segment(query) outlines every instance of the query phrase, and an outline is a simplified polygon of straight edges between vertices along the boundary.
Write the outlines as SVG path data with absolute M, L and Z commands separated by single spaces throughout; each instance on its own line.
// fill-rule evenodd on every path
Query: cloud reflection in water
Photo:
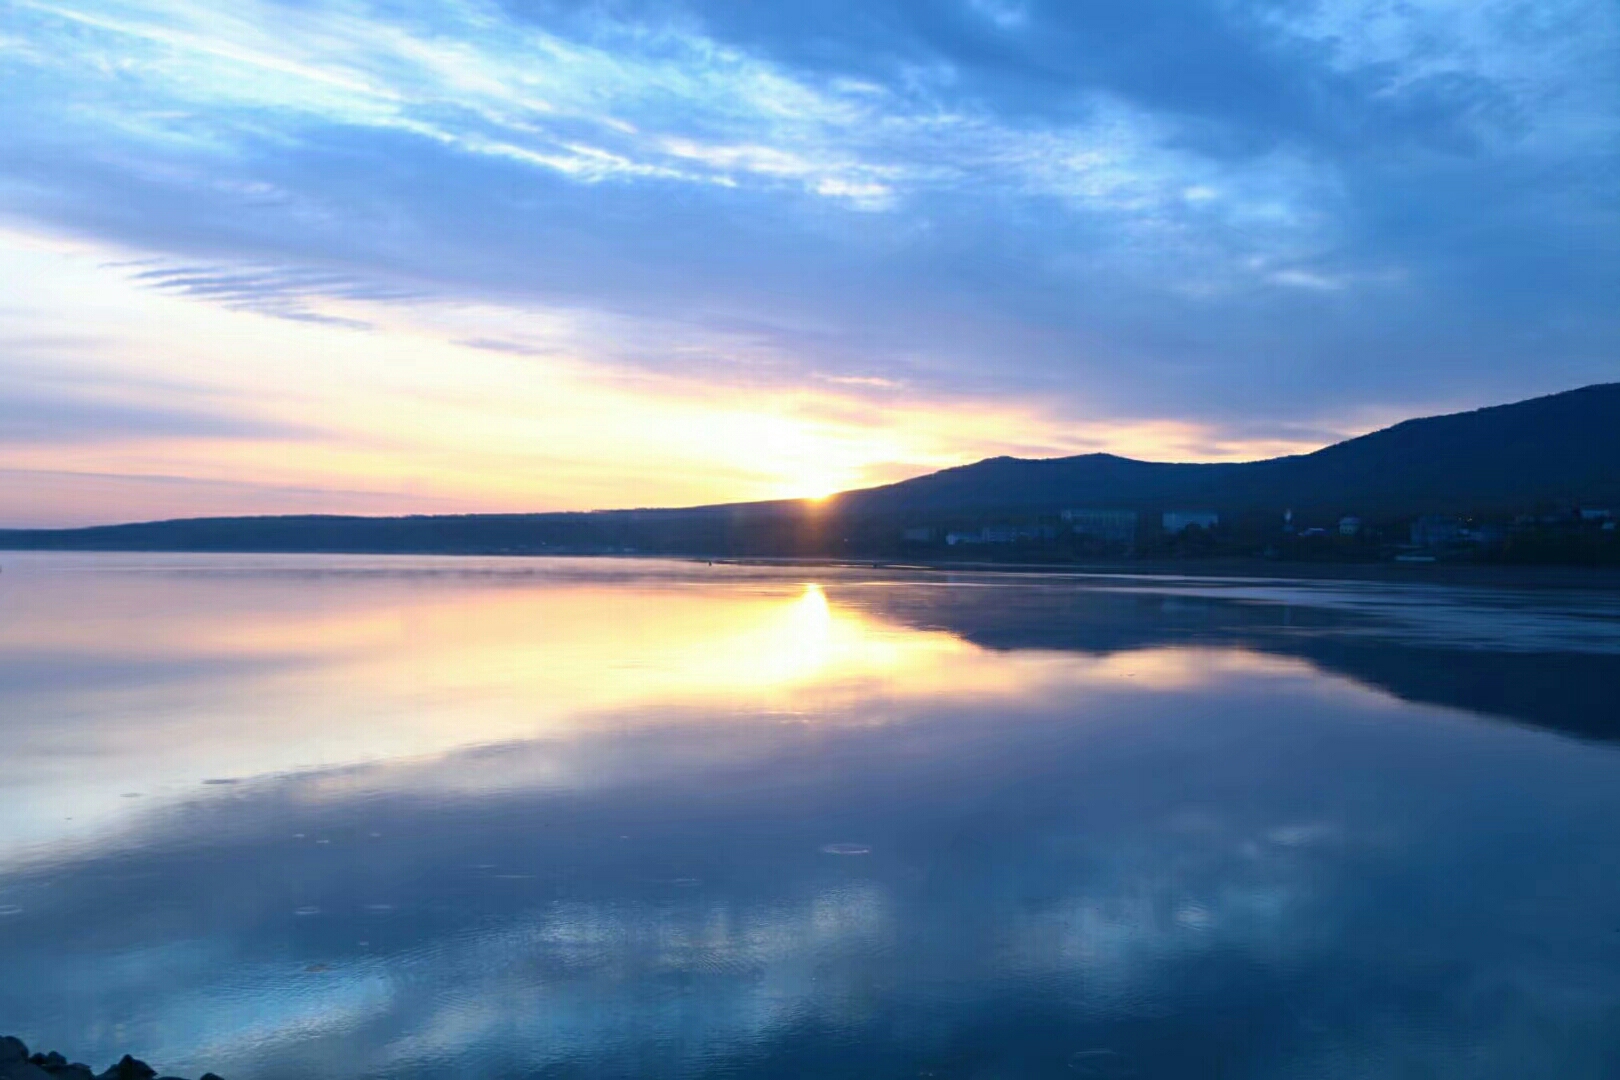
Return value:
M 1612 748 L 1417 704 L 1335 673 L 1309 652 L 1342 632 L 1365 643 L 1375 623 L 1296 590 L 1286 622 L 1274 605 L 1114 591 L 1101 582 L 910 579 L 866 571 L 784 572 L 655 564 L 333 559 L 50 559 L 9 561 L 0 598 L 5 731 L 19 766 L 8 775 L 0 942 L 22 977 L 0 992 L 0 1010 L 35 1040 L 102 1056 L 127 1046 L 178 1069 L 212 1067 L 234 1077 L 640 1075 L 1040 1075 L 1105 1048 L 1150 1077 L 1221 1067 L 1232 1075 L 1378 1075 L 1379 1061 L 1448 1072 L 1467 1060 L 1500 1077 L 1527 1052 L 1572 1076 L 1605 1060 L 1620 992 L 1607 898 L 1620 765 Z

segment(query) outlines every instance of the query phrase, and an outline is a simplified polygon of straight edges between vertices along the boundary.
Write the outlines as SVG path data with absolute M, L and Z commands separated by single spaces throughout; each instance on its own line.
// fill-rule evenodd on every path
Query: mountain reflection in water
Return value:
M 1620 748 L 1620 600 L 1612 594 L 1295 583 L 741 568 L 616 561 L 8 555 L 0 582 L 0 725 L 10 764 L 0 782 L 0 1018 L 29 1041 L 95 1060 L 131 1050 L 181 1073 L 213 1068 L 236 1080 L 357 1077 L 746 1076 L 1620 1076 Z

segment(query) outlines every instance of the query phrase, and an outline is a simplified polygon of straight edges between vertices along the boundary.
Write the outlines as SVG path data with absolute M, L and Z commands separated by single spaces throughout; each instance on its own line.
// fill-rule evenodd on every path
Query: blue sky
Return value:
M 1413 414 L 1478 406 L 1620 377 L 1620 5 L 1603 2 L 1266 3 L 989 0 L 639 3 L 112 0 L 0 0 L 0 275 L 12 284 L 0 298 L 0 524 L 60 523 L 216 512 L 549 509 L 818 494 L 1001 453 L 1048 455 L 1104 449 L 1146 457 L 1215 460 L 1306 449 Z

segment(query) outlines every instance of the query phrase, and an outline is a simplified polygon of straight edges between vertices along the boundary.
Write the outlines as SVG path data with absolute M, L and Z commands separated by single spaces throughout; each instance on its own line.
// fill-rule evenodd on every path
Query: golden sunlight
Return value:
M 203 424 L 109 430 L 73 446 L 70 458 L 54 440 L 14 445 L 0 476 L 0 502 L 27 510 L 14 524 L 84 524 L 210 514 L 327 512 L 379 514 L 598 509 L 824 497 L 1001 454 L 1050 457 L 1102 448 L 1145 457 L 1243 457 L 1300 446 L 1210 445 L 1196 426 L 1149 421 L 1090 424 L 1057 415 L 1039 403 L 1004 400 L 963 408 L 960 401 L 858 382 L 750 385 L 745 394 L 723 381 L 625 368 L 616 358 L 616 335 L 633 339 L 652 331 L 638 324 L 580 327 L 558 312 L 477 310 L 479 317 L 505 327 L 523 348 L 482 347 L 455 305 L 394 306 L 357 300 L 324 300 L 317 322 L 281 319 L 144 288 L 116 267 L 121 250 L 0 231 L 0 276 L 15 288 L 14 305 L 0 312 L 0 332 L 47 341 L 44 329 L 20 314 L 56 295 L 76 296 L 78 324 L 116 344 L 91 364 L 75 353 L 53 359 L 100 403 L 130 402 L 220 418 Z
M 238 694 L 226 725 L 214 694 L 177 691 L 163 681 L 120 692 L 120 723 L 101 731 L 99 753 L 113 771 L 72 790 L 77 810 L 69 832 L 119 818 L 124 789 L 186 791 L 198 776 L 228 775 L 250 760 L 257 776 L 391 759 L 429 761 L 464 747 L 562 739 L 604 731 L 720 723 L 740 725 L 736 753 L 748 753 L 745 733 L 762 723 L 871 724 L 903 722 L 942 701 L 985 708 L 998 717 L 1062 700 L 1076 707 L 1090 695 L 1190 694 L 1230 677 L 1290 678 L 1308 671 L 1306 665 L 1230 649 L 1148 647 L 1098 656 L 1032 649 L 998 653 L 946 630 L 923 628 L 887 617 L 877 595 L 848 603 L 834 582 L 793 584 L 717 569 L 710 581 L 664 581 L 654 563 L 648 577 L 608 582 L 577 579 L 567 562 L 501 563 L 511 574 L 491 574 L 492 564 L 454 560 L 413 563 L 429 575 L 353 573 L 366 559 L 328 558 L 320 588 L 290 588 L 270 555 L 257 573 L 227 580 L 212 575 L 114 574 L 95 580 L 96 620 L 83 620 L 85 582 L 66 574 L 21 572 L 12 582 L 35 615 L 24 625 L 0 624 L 0 648 L 46 649 L 91 663 L 139 661 L 157 667 L 184 660 L 210 673 L 229 670 Z M 71 715 L 100 689 L 64 685 L 39 698 L 42 715 Z M 547 784 L 589 784 L 594 776 L 559 759 L 548 764 Z M 512 783 L 534 783 L 535 760 L 523 757 L 525 772 Z

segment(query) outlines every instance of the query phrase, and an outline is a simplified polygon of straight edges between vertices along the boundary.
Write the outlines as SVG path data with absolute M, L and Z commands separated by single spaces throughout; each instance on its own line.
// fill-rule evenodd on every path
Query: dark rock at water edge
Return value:
M 127 1054 L 117 1063 L 98 1073 L 82 1063 L 70 1062 L 56 1051 L 30 1054 L 22 1040 L 12 1036 L 0 1037 L 0 1080 L 183 1080 L 179 1077 L 161 1076 L 151 1066 Z M 212 1072 L 203 1075 L 199 1080 L 222 1080 Z

